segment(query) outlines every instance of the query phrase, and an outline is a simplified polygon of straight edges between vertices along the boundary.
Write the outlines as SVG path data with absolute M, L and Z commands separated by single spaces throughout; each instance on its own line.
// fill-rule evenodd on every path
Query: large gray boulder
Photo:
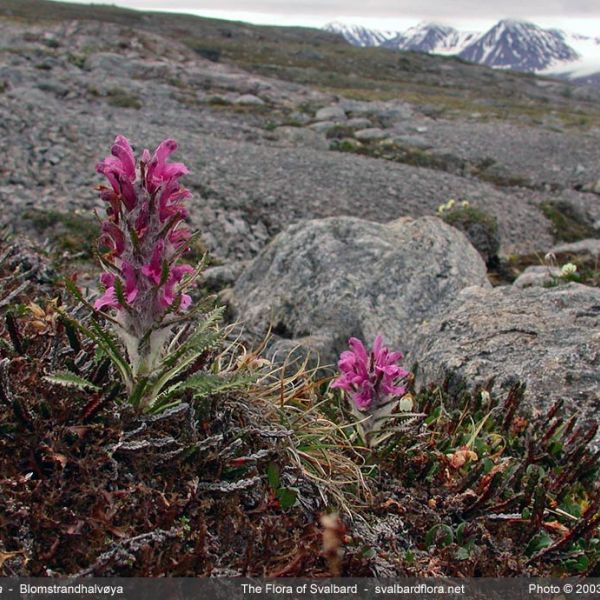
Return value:
M 396 348 L 405 348 L 421 322 L 449 305 L 462 288 L 473 285 L 488 287 L 484 262 L 462 233 L 435 217 L 402 218 L 385 225 L 349 217 L 332 217 L 293 225 L 277 236 L 254 260 L 237 281 L 230 300 L 236 316 L 257 338 L 264 335 L 270 322 L 273 327 L 273 343 L 270 352 L 282 359 L 297 345 L 314 350 L 320 355 L 321 363 L 334 363 L 350 336 L 357 336 L 371 343 L 377 334 L 382 333 L 386 341 Z
M 546 408 L 561 398 L 573 409 L 581 410 L 595 419 L 600 408 L 600 289 L 572 283 L 549 289 L 538 287 L 519 289 L 510 286 L 491 289 L 476 287 L 463 290 L 450 308 L 420 327 L 419 335 L 411 348 L 410 359 L 420 363 L 419 378 L 422 383 L 439 382 L 445 375 L 452 374 L 451 382 L 473 386 L 495 377 L 494 389 L 502 394 L 518 381 L 527 385 L 525 397 L 531 407 Z

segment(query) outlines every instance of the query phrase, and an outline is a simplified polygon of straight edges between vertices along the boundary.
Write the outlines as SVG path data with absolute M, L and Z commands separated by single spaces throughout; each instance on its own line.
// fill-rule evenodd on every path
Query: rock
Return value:
M 335 122 L 331 121 L 322 121 L 320 122 L 314 123 L 309 126 L 310 129 L 318 133 L 326 133 L 337 126 Z
M 274 133 L 277 139 L 289 142 L 295 145 L 309 147 L 322 150 L 326 150 L 329 148 L 329 144 L 323 135 L 313 129 L 288 126 L 286 126 L 275 128 Z
M 600 179 L 598 179 L 598 180 L 590 182 L 591 183 L 586 184 L 581 188 L 585 192 L 589 192 L 600 195 Z
M 233 103 L 237 105 L 250 106 L 264 106 L 265 102 L 260 98 L 252 94 L 244 94 L 235 99 Z
M 263 336 L 270 322 L 273 326 L 274 350 L 282 355 L 298 344 L 319 352 L 322 363 L 333 363 L 352 335 L 366 339 L 370 343 L 379 332 L 393 347 L 404 348 L 420 323 L 448 305 L 462 288 L 472 285 L 489 286 L 483 261 L 461 232 L 447 225 L 436 217 L 402 218 L 385 225 L 349 217 L 333 217 L 296 224 L 279 234 L 254 260 L 239 278 L 233 290 L 232 307 L 236 316 L 258 340 Z
M 129 78 L 133 73 L 134 65 L 121 54 L 109 52 L 98 52 L 90 55 L 85 59 L 84 68 L 89 71 L 101 71 L 103 79 L 108 74 L 113 77 L 120 77 Z
M 600 257 L 600 239 L 590 238 L 571 243 L 567 243 L 554 246 L 549 252 L 557 257 L 563 256 L 573 256 L 573 255 L 592 258 L 596 258 Z
M 595 422 L 600 403 L 600 289 L 573 283 L 549 289 L 537 287 L 522 289 L 507 287 L 488 289 L 474 287 L 463 290 L 449 309 L 420 327 L 418 338 L 410 349 L 410 359 L 419 361 L 419 383 L 438 382 L 447 374 L 452 373 L 451 384 L 467 383 L 470 387 L 495 377 L 493 392 L 504 393 L 517 381 L 526 384 L 525 400 L 534 409 L 545 409 L 561 398 L 572 409 L 581 410 Z
M 345 124 L 349 128 L 362 130 L 367 129 L 372 127 L 372 123 L 369 119 L 357 117 L 358 118 L 352 118 L 348 120 Z
M 426 138 L 421 135 L 400 135 L 393 138 L 393 142 L 401 146 L 405 146 L 418 149 L 425 150 L 432 148 L 433 144 L 426 140 Z
M 561 273 L 560 268 L 541 265 L 534 265 L 526 268 L 513 283 L 513 286 L 517 288 L 526 288 L 535 286 L 542 287 L 553 282 L 554 278 L 559 277 Z
M 297 111 L 294 111 L 289 115 L 288 122 L 295 125 L 300 126 L 307 125 L 311 120 L 310 116 L 305 113 Z
M 347 117 L 345 111 L 341 107 L 337 106 L 328 106 L 330 107 L 325 107 L 318 110 L 314 118 L 318 121 L 345 121 Z
M 313 49 L 309 48 L 304 48 L 296 52 L 295 51 L 295 56 L 303 60 L 311 60 L 322 61 L 324 58 L 323 54 Z
M 210 291 L 218 291 L 230 286 L 233 285 L 248 263 L 247 261 L 238 261 L 224 265 L 220 265 L 208 268 L 203 271 L 202 276 L 206 285 Z
M 358 140 L 365 141 L 379 140 L 387 138 L 389 135 L 389 133 L 379 128 L 369 128 L 361 130 L 355 132 L 355 136 Z

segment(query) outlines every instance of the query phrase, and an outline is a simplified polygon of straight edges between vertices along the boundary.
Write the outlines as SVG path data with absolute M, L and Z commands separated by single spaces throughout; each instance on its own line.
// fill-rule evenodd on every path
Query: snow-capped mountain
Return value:
M 547 68 L 553 64 L 574 61 L 579 57 L 575 50 L 566 43 L 564 33 L 558 30 L 545 30 L 532 23 L 512 20 L 502 20 L 475 41 L 461 51 L 458 55 L 465 60 L 494 67 L 511 69 L 521 71 L 536 72 Z
M 338 22 L 333 22 L 325 25 L 324 29 L 329 32 L 341 34 L 351 45 L 362 47 L 375 47 L 381 45 L 391 38 L 397 35 L 397 32 L 392 32 L 380 31 L 371 29 L 357 25 L 349 25 Z
M 596 38 L 574 34 L 567 34 L 564 37 L 568 45 L 577 52 L 578 58 L 573 61 L 551 63 L 541 74 L 545 74 L 563 77 L 573 80 L 579 83 L 585 83 L 597 85 L 600 84 L 600 38 Z
M 397 35 L 381 44 L 382 46 L 390 48 L 447 55 L 452 54 L 457 54 L 472 42 L 478 38 L 482 34 L 474 32 L 462 32 L 448 26 L 432 23 L 423 23 L 411 28 L 404 32 Z
M 561 76 L 579 81 L 596 82 L 600 81 L 600 38 L 593 38 L 552 29 L 545 29 L 529 22 L 503 19 L 486 32 L 466 32 L 435 23 L 422 23 L 403 32 L 382 32 L 357 26 L 350 26 L 335 22 L 326 27 L 329 31 L 340 33 L 353 45 L 374 46 L 444 55 L 455 55 L 465 60 L 493 67 Z

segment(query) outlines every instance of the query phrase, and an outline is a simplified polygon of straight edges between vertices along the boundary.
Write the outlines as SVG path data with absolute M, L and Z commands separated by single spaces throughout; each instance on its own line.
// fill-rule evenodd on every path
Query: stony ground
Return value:
M 71 21 L 38 25 L 7 19 L 0 21 L 0 133 L 4 160 L 0 168 L 0 198 L 3 204 L 2 220 L 32 231 L 32 215 L 42 235 L 46 234 L 44 222 L 61 220 L 53 211 L 85 214 L 98 203 L 93 187 L 100 181 L 93 167 L 116 133 L 126 134 L 134 143 L 152 146 L 168 135 L 180 141 L 181 154 L 193 172 L 187 181 L 195 194 L 191 220 L 203 231 L 205 245 L 222 261 L 251 258 L 280 230 L 301 219 L 337 215 L 350 215 L 386 222 L 405 215 L 429 215 L 450 198 L 465 199 L 499 219 L 502 255 L 544 253 L 553 243 L 552 224 L 539 208 L 548 200 L 574 206 L 581 218 L 593 226 L 600 220 L 599 197 L 591 191 L 600 176 L 600 129 L 586 119 L 586 106 L 593 115 L 600 106 L 591 96 L 574 108 L 581 122 L 560 120 L 555 108 L 565 102 L 564 84 L 539 82 L 544 95 L 533 117 L 522 120 L 490 118 L 486 111 L 438 116 L 429 105 L 395 100 L 367 102 L 352 101 L 314 87 L 249 73 L 231 64 L 212 62 L 178 42 L 114 24 Z M 389 160 L 329 149 L 334 137 L 342 136 L 368 144 L 389 144 L 409 151 L 409 159 Z M 318 109 L 335 106 L 331 115 Z

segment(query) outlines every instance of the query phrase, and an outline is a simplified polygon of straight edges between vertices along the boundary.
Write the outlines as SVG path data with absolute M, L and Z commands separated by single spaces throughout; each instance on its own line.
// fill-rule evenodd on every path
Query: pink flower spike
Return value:
M 406 391 L 405 387 L 396 385 L 399 380 L 407 376 L 408 372 L 396 363 L 402 358 L 402 354 L 398 352 L 391 352 L 383 345 L 383 338 L 379 335 L 375 338 L 372 351 L 369 353 L 362 342 L 356 338 L 350 338 L 349 342 L 350 350 L 342 352 L 338 364 L 341 373 L 332 384 L 331 388 L 339 388 L 345 391 L 348 397 L 360 411 L 366 411 L 386 403 L 394 396 L 403 396 Z

